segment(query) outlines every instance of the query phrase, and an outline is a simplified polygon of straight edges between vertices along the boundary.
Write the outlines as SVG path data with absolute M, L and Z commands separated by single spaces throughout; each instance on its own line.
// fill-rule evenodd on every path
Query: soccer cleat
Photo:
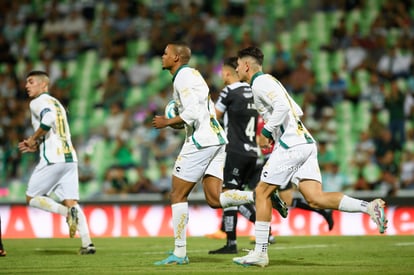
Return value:
M 70 238 L 73 238 L 75 236 L 78 224 L 78 210 L 73 206 L 71 207 L 69 207 L 68 212 L 67 219 L 67 223 L 69 227 L 69 234 Z
M 92 243 L 90 244 L 86 247 L 81 247 L 79 251 L 79 254 L 83 255 L 90 254 L 94 254 L 96 253 L 96 249 L 95 247 Z
M 173 254 L 170 254 L 166 259 L 159 261 L 158 261 L 153 264 L 158 266 L 165 265 L 180 265 L 189 264 L 189 260 L 188 256 L 182 257 L 178 257 Z
M 253 250 L 249 251 L 248 255 L 241 257 L 237 257 L 233 258 L 233 262 L 240 265 L 247 267 L 248 266 L 257 266 L 264 267 L 268 265 L 269 261 L 267 253 L 259 252 L 257 252 Z
M 215 250 L 209 251 L 209 254 L 237 254 L 237 246 L 235 245 L 225 245 L 225 246 L 219 249 Z
M 6 251 L 4 249 L 0 249 L 0 257 L 3 257 L 7 255 Z
M 273 235 L 269 235 L 268 242 L 269 240 L 269 244 L 275 244 L 276 242 L 276 240 L 274 236 Z
M 328 224 L 329 231 L 331 231 L 333 228 L 334 224 L 333 215 L 333 211 L 331 210 L 325 210 L 323 216 Z
M 227 238 L 227 234 L 221 230 L 217 230 L 216 232 L 210 234 L 206 234 L 205 237 L 213 239 L 225 239 Z
M 385 204 L 386 203 L 382 200 L 380 199 L 376 199 L 368 203 L 367 209 L 367 213 L 371 216 L 371 218 L 376 224 L 378 228 L 380 233 L 383 234 L 387 228 L 387 221 L 384 210 Z
M 278 211 L 280 215 L 284 218 L 286 218 L 288 214 L 288 209 L 286 203 L 279 197 L 277 189 L 270 197 L 271 197 L 272 207 Z

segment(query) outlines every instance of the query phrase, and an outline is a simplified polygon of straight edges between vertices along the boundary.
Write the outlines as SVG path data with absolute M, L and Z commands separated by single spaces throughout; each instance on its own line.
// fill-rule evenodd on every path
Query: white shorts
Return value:
M 62 201 L 66 199 L 70 199 L 79 200 L 78 164 L 75 162 L 70 163 L 58 163 L 46 165 L 39 163 L 31 176 L 27 188 L 26 195 L 32 197 L 45 195 L 49 195 L 53 192 Z
M 301 144 L 287 149 L 278 144 L 264 166 L 261 175 L 261 181 L 274 185 L 279 185 L 282 189 L 285 187 L 291 182 L 297 185 L 301 180 L 308 179 L 315 180 L 321 183 L 321 174 L 317 158 L 317 149 L 316 144 L 312 143 L 313 144 Z
M 173 171 L 173 175 L 186 181 L 193 182 L 197 182 L 205 175 L 211 175 L 223 180 L 223 171 L 225 160 L 225 145 L 210 146 L 199 149 L 197 149 L 195 145 L 191 143 L 185 143 L 182 148 L 181 151 L 176 160 Z

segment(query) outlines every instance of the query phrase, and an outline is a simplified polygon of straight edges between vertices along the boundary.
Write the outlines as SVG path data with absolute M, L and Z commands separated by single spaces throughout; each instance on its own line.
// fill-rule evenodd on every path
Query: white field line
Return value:
M 395 243 L 395 246 L 414 246 L 414 242 L 401 242 L 399 243 Z
M 320 244 L 316 244 L 318 245 L 309 245 L 289 246 L 280 246 L 272 245 L 267 248 L 270 250 L 277 250 L 296 249 L 309 249 L 322 248 L 326 248 L 334 246 L 335 245 Z M 188 253 L 203 253 L 203 252 L 207 253 L 209 251 L 207 250 L 187 250 Z M 168 253 L 164 251 L 165 252 L 144 252 L 143 254 L 151 255 L 156 254 L 168 254 Z M 250 249 L 242 248 L 241 251 L 247 251 Z M 252 250 L 254 247 L 254 245 L 252 245 Z

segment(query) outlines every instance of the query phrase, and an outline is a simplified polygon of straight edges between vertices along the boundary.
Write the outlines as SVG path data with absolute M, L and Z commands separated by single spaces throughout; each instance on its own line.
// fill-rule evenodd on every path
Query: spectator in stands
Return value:
M 74 81 L 73 77 L 69 76 L 68 70 L 67 66 L 62 66 L 61 73 L 60 77 L 58 77 L 52 86 L 52 95 L 56 98 L 67 108 L 69 105 L 70 99 L 73 94 L 72 93 L 74 86 Z
M 395 159 L 395 152 L 391 150 L 387 150 L 384 155 L 378 158 L 378 164 L 381 171 L 381 175 L 379 183 L 376 187 L 377 190 L 382 190 L 388 195 L 395 195 L 399 188 L 399 165 Z
M 144 53 L 140 54 L 136 57 L 136 62 L 131 65 L 128 69 L 127 71 L 128 79 L 131 85 L 141 86 L 142 85 L 148 82 L 153 78 L 154 74 L 152 69 L 146 57 Z
M 273 57 L 269 60 L 272 60 L 271 64 L 273 64 L 270 68 L 271 74 L 275 76 L 282 84 L 286 86 L 289 85 L 289 78 L 292 71 L 290 66 L 292 61 L 291 62 L 291 57 L 289 52 L 284 49 L 282 44 L 278 39 L 275 43 L 275 51 Z
M 97 85 L 103 89 L 103 96 L 102 101 L 100 105 L 105 107 L 110 106 L 113 102 L 117 101 L 121 101 L 125 98 L 126 93 L 130 87 L 128 76 L 126 70 L 123 68 L 119 59 L 114 59 L 112 64 L 112 68 L 108 72 L 106 79 L 101 83 Z
M 324 168 L 321 172 L 322 176 L 322 189 L 326 192 L 342 192 L 347 190 L 348 189 L 352 188 L 352 183 L 349 178 L 346 174 L 341 172 L 339 168 L 339 164 L 335 161 L 325 163 Z
M 4 157 L 6 161 L 6 176 L 9 178 L 16 179 L 20 176 L 19 173 L 19 166 L 22 160 L 22 155 L 19 151 L 18 146 L 19 140 L 21 140 L 23 136 L 19 134 L 16 128 L 10 126 L 5 133 L 6 137 L 6 141 L 4 145 Z
M 407 81 L 408 87 L 407 91 L 406 92 L 404 103 L 404 114 L 407 121 L 414 121 L 414 71 L 412 68 L 413 74 L 410 78 L 412 80 Z M 409 82 L 412 81 L 412 83 Z M 414 69 L 414 66 L 412 66 L 413 67 Z
M 64 40 L 63 33 L 64 35 L 65 27 L 62 23 L 62 18 L 58 10 L 55 8 L 51 10 L 42 27 L 41 36 L 41 40 L 45 42 L 46 47 L 47 51 L 51 52 L 52 56 L 56 57 L 60 56 L 62 47 Z
M 365 67 L 365 63 L 364 63 L 367 56 L 367 52 L 366 51 L 361 45 L 361 43 L 357 37 L 353 37 L 350 46 L 345 48 L 344 52 L 345 58 L 345 62 L 346 70 L 350 73 L 351 73 L 357 70 Z
M 348 84 L 347 85 L 348 87 L 345 93 L 345 99 L 351 101 L 354 105 L 354 106 L 358 103 L 361 96 L 362 90 L 362 88 L 355 72 L 351 72 L 349 78 Z
M 146 5 L 142 3 L 137 3 L 135 10 L 136 10 L 136 16 L 133 17 L 132 20 L 134 26 L 133 29 L 135 32 L 134 36 L 135 36 L 141 39 L 147 39 L 150 35 L 152 21 L 150 17 L 150 12 Z
M 354 152 L 355 152 L 354 156 L 358 158 L 361 157 L 375 161 L 375 153 L 376 149 L 374 141 L 370 135 L 370 132 L 367 130 L 361 132 L 359 136 L 359 139 L 356 143 Z
M 337 26 L 332 29 L 330 43 L 326 45 L 323 45 L 322 48 L 323 49 L 330 51 L 334 51 L 338 49 L 342 49 L 346 47 L 349 43 L 348 31 L 347 30 L 346 23 L 346 19 L 347 18 L 343 17 L 339 19 L 339 22 Z
M 178 139 L 176 135 L 172 132 L 173 130 L 164 128 L 159 130 L 158 134 L 151 144 L 151 150 L 154 155 L 156 162 L 164 162 L 172 159 L 179 153 L 179 149 L 181 144 L 181 139 Z
M 403 152 L 400 171 L 401 170 L 400 176 L 401 184 L 401 189 L 407 189 L 414 190 L 414 150 L 412 149 L 407 149 L 407 150 Z
M 392 136 L 392 132 L 387 128 L 383 128 L 381 132 L 379 137 L 375 140 L 374 141 L 376 146 L 375 155 L 377 162 L 386 155 L 386 153 L 390 151 L 392 152 L 401 151 L 402 147 L 400 143 L 396 142 L 396 141 Z
M 145 115 L 143 123 L 138 125 L 137 126 L 134 132 L 134 136 L 137 148 L 139 148 L 139 152 L 140 166 L 144 168 L 144 169 L 148 169 L 150 165 L 151 159 L 154 157 L 151 150 L 152 146 L 152 142 L 157 138 L 159 131 L 153 128 L 151 122 L 151 113 L 149 110 Z
M 353 190 L 362 191 L 367 191 L 374 190 L 379 181 L 381 176 L 381 172 L 379 166 L 371 160 L 362 155 L 357 155 L 352 164 L 356 170 L 356 178 L 355 182 L 353 186 Z
M 310 80 L 312 76 L 312 72 L 306 65 L 307 59 L 304 57 L 301 58 L 298 58 L 297 62 L 297 66 L 295 67 L 290 75 L 289 84 L 288 88 L 289 87 L 291 88 L 291 92 L 296 95 L 305 93 L 306 87 L 310 84 Z
M 106 171 L 103 186 L 103 193 L 106 194 L 112 195 L 113 194 L 124 194 L 128 193 L 130 188 L 127 177 L 126 178 L 125 170 L 117 166 L 113 166 Z
M 131 39 L 134 35 L 134 30 L 132 22 L 133 22 L 129 14 L 129 1 L 119 1 L 117 9 L 113 18 L 110 22 L 111 37 L 112 45 L 110 52 L 110 56 L 114 59 L 118 59 L 123 57 L 127 55 L 126 46 L 128 39 Z
M 363 89 L 361 94 L 360 96 L 360 100 L 369 102 L 372 106 L 372 109 L 378 111 L 382 110 L 384 108 L 385 96 L 384 88 L 384 84 L 380 79 L 379 75 L 376 71 L 372 71 L 369 76 L 369 80 L 367 86 Z
M 161 191 L 158 187 L 153 184 L 151 179 L 145 173 L 147 170 L 140 166 L 137 166 L 136 168 L 138 179 L 133 183 L 132 183 L 130 188 L 129 189 L 129 193 L 161 193 Z
M 129 111 L 125 110 L 123 102 L 119 101 L 120 102 L 113 102 L 110 106 L 109 114 L 105 121 L 103 132 L 104 137 L 109 141 L 114 141 L 117 137 L 130 130 L 132 126 L 131 121 L 129 117 Z
M 90 154 L 85 154 L 82 159 L 80 163 L 79 161 L 78 167 L 79 175 L 79 180 L 80 186 L 83 186 L 88 184 L 93 180 L 96 178 L 96 172 L 91 162 L 91 158 Z
M 153 183 L 157 188 L 162 195 L 163 196 L 163 200 L 167 201 L 169 198 L 169 193 L 171 190 L 172 175 L 171 170 L 167 162 L 158 162 L 158 167 L 160 175 Z
M 318 161 L 323 171 L 324 169 L 325 171 L 325 166 L 327 166 L 337 161 L 337 157 L 334 150 L 333 149 L 333 144 L 332 144 L 328 142 L 324 139 L 320 139 L 319 143 L 318 144 Z
M 391 46 L 386 53 L 382 55 L 377 65 L 377 70 L 381 77 L 386 80 L 393 80 L 399 77 L 406 77 L 408 76 L 411 63 L 411 53 L 401 54 L 400 50 L 395 46 Z
M 342 102 L 347 91 L 347 84 L 345 80 L 339 75 L 339 72 L 334 70 L 331 74 L 331 78 L 328 84 L 327 90 L 332 107 L 333 106 L 337 105 L 337 104 Z
M 14 58 L 11 54 L 11 46 L 9 42 L 7 41 L 2 33 L 0 33 L 0 63 L 11 63 L 9 62 L 15 63 L 16 60 Z
M 395 143 L 399 143 L 403 147 L 405 140 L 405 116 L 404 111 L 405 95 L 401 90 L 398 85 L 398 80 L 393 80 L 390 84 L 390 89 L 389 93 L 385 96 L 385 106 L 389 113 L 389 122 L 388 126 L 392 134 L 392 138 Z

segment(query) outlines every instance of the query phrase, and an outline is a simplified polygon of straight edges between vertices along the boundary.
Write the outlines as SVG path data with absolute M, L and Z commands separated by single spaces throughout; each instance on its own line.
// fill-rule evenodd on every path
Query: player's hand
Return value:
M 152 121 L 152 123 L 153 127 L 159 129 L 164 128 L 168 126 L 168 119 L 164 116 L 155 116 Z
M 258 143 L 260 147 L 260 148 L 264 149 L 271 148 L 273 141 L 273 140 L 266 137 L 262 134 L 260 134 L 258 139 Z
M 26 139 L 28 140 L 24 140 L 20 142 L 19 142 L 18 146 L 19 150 L 23 153 L 36 152 L 38 148 L 37 143 L 32 143 L 34 142 L 29 140 L 31 139 Z

